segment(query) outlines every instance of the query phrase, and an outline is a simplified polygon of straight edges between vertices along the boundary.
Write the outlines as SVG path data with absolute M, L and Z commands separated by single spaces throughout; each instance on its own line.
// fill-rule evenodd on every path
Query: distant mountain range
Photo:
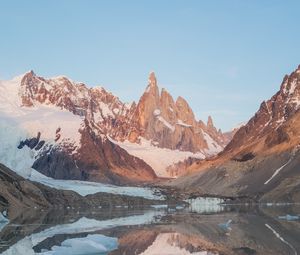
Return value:
M 212 118 L 209 116 L 207 123 L 197 120 L 187 102 L 180 96 L 175 101 L 165 89 L 160 90 L 154 73 L 150 74 L 148 84 L 138 103 L 125 104 L 117 97 L 100 87 L 88 87 L 82 83 L 76 83 L 63 76 L 48 79 L 38 76 L 32 71 L 8 81 L 0 81 L 0 162 L 24 177 L 37 182 L 40 174 L 43 183 L 47 182 L 47 176 L 56 179 L 89 181 L 121 185 L 126 184 L 139 184 L 152 183 L 174 188 L 183 196 L 193 196 L 206 195 L 259 200 L 260 201 L 300 201 L 300 176 L 298 172 L 300 161 L 300 66 L 293 73 L 285 76 L 278 92 L 268 100 L 261 103 L 259 109 L 248 122 L 240 124 L 230 132 L 223 133 L 214 126 Z
M 214 126 L 212 118 L 209 116 L 207 123 L 196 120 L 192 110 L 184 98 L 180 97 L 175 101 L 165 89 L 160 90 L 154 73 L 150 74 L 147 88 L 138 103 L 125 104 L 116 96 L 110 93 L 101 87 L 88 87 L 84 84 L 75 82 L 63 76 L 48 79 L 41 77 L 31 71 L 9 81 L 0 81 L 0 141 L 2 145 L 0 151 L 0 162 L 14 170 L 24 177 L 29 176 L 32 168 L 47 176 L 58 179 L 73 179 L 94 181 L 117 184 L 136 183 L 148 181 L 154 181 L 159 177 L 175 177 L 186 173 L 182 171 L 174 171 L 179 162 L 183 162 L 187 159 L 203 159 L 211 157 L 222 151 L 231 139 L 232 133 L 224 134 Z

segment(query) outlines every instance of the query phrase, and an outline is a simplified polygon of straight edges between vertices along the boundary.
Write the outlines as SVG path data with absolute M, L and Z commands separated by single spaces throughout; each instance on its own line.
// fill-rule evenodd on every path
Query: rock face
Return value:
M 92 128 L 87 125 L 85 129 L 81 133 L 81 146 L 75 155 L 68 153 L 64 149 L 45 151 L 34 163 L 32 167 L 47 176 L 50 176 L 56 179 L 70 179 L 89 180 L 117 184 L 132 183 L 155 180 L 156 176 L 152 168 L 140 159 L 130 155 L 124 150 L 110 141 L 105 137 L 97 136 L 92 129 Z
M 9 116 L 19 123 L 20 129 L 30 133 L 18 145 L 18 150 L 26 150 L 30 148 L 33 152 L 35 159 L 33 163 L 33 168 L 50 177 L 62 179 L 75 179 L 100 181 L 118 184 L 142 182 L 155 180 L 157 176 L 152 166 L 117 145 L 117 143 L 130 142 L 138 146 L 144 140 L 150 141 L 151 146 L 172 150 L 177 153 L 181 151 L 196 153 L 202 157 L 214 155 L 221 151 L 229 141 L 226 135 L 214 127 L 213 121 L 210 116 L 206 125 L 203 121 L 197 121 L 192 110 L 186 100 L 179 96 L 175 102 L 172 97 L 165 89 L 159 90 L 155 74 L 151 73 L 149 77 L 149 83 L 138 103 L 126 104 L 101 87 L 88 88 L 85 84 L 74 82 L 63 76 L 47 79 L 41 77 L 31 71 L 13 81 L 14 89 L 7 86 L 0 89 L 4 94 L 2 99 L 0 96 L 0 105 L 3 105 L 0 115 Z
M 289 75 L 286 75 L 283 80 L 279 91 L 267 101 L 262 102 L 259 109 L 246 125 L 240 128 L 226 148 L 225 151 L 232 151 L 258 141 L 267 135 L 269 135 L 266 141 L 266 145 L 270 147 L 288 140 L 289 139 L 282 131 L 283 124 L 293 117 L 300 107 L 300 65 L 296 70 Z
M 188 170 L 194 172 L 190 175 L 178 180 L 174 184 L 183 187 L 188 187 L 189 192 L 230 196 L 234 196 L 249 197 L 257 200 L 268 201 L 293 202 L 298 201 L 300 192 L 299 171 L 297 171 L 299 165 L 300 153 L 300 67 L 284 78 L 279 91 L 267 101 L 263 102 L 258 110 L 248 123 L 238 130 L 231 141 L 217 158 L 211 161 L 193 163 Z
M 164 148 L 175 149 L 186 151 L 198 152 L 200 151 L 209 154 L 214 154 L 222 150 L 223 147 L 229 142 L 221 131 L 217 131 L 213 124 L 212 118 L 210 116 L 206 126 L 202 121 L 197 121 L 192 110 L 184 98 L 180 97 L 175 101 L 169 93 L 163 88 L 160 93 L 154 72 L 152 72 L 149 77 L 149 84 L 145 92 L 139 101 L 136 108 L 133 119 L 137 120 L 141 136 Z

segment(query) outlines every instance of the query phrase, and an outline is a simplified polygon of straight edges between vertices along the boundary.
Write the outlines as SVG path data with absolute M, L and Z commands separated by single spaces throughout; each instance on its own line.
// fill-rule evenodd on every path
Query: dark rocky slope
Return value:
M 66 208 L 68 207 L 73 208 L 98 208 L 99 206 L 104 207 L 113 207 L 117 205 L 125 205 L 129 207 L 142 207 L 147 206 L 150 204 L 161 203 L 159 202 L 145 199 L 141 197 L 133 197 L 122 195 L 117 195 L 106 193 L 99 193 L 83 197 L 73 191 L 59 190 L 45 186 L 39 183 L 29 181 L 18 175 L 0 163 L 0 212 L 8 209 L 8 215 L 11 220 L 16 217 L 21 213 L 28 209 L 33 209 Z

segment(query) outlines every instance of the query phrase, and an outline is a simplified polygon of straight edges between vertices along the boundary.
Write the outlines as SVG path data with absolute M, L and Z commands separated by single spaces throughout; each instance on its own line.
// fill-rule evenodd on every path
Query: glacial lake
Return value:
M 199 205 L 195 204 L 187 208 L 179 206 L 172 208 L 161 206 L 136 210 L 122 207 L 106 208 L 95 208 L 87 212 L 82 208 L 62 208 L 49 211 L 45 211 L 38 209 L 24 212 L 12 222 L 0 223 L 0 254 L 27 255 L 35 254 L 52 255 L 85 255 L 89 254 L 106 255 L 187 255 L 191 254 L 200 255 L 229 254 L 265 254 L 279 255 L 300 254 L 300 220 L 297 215 L 300 215 L 300 205 L 275 205 L 271 204 L 253 205 Z

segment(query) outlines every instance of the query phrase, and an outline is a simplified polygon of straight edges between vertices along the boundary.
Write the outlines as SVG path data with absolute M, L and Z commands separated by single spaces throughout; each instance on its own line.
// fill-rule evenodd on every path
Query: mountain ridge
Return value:
M 8 82 L 0 82 L 2 97 L 0 104 L 0 111 L 7 124 L 7 120 L 17 122 L 19 128 L 18 132 L 25 131 L 17 146 L 19 150 L 30 149 L 34 155 L 30 161 L 35 169 L 50 177 L 68 179 L 74 179 L 102 181 L 116 184 L 152 181 L 158 177 L 174 177 L 166 168 L 189 157 L 202 158 L 214 155 L 222 150 L 228 140 L 223 134 L 214 127 L 212 119 L 208 119 L 208 125 L 196 120 L 192 110 L 186 101 L 180 96 L 175 102 L 171 95 L 163 88 L 160 93 L 154 72 L 150 74 L 148 86 L 138 103 L 126 104 L 102 87 L 93 87 L 89 88 L 83 83 L 77 83 L 64 76 L 60 76 L 52 78 L 43 78 L 31 71 Z M 168 154 L 170 158 L 170 165 L 158 170 L 153 159 L 161 154 Z M 153 151 L 151 159 L 146 155 L 149 150 Z M 130 142 L 130 146 L 126 146 L 126 142 Z M 145 152 L 137 154 L 139 150 Z
M 237 131 L 230 142 L 218 156 L 210 160 L 197 161 L 192 162 L 186 171 L 186 175 L 169 184 L 179 187 L 187 193 L 206 194 L 221 196 L 238 197 L 246 197 L 251 198 L 257 201 L 263 201 L 292 202 L 299 201 L 300 195 L 300 185 L 297 167 L 299 165 L 300 151 L 300 106 L 300 66 L 289 75 L 286 75 L 283 80 L 278 91 L 268 100 L 262 102 L 258 110 L 248 122 Z

